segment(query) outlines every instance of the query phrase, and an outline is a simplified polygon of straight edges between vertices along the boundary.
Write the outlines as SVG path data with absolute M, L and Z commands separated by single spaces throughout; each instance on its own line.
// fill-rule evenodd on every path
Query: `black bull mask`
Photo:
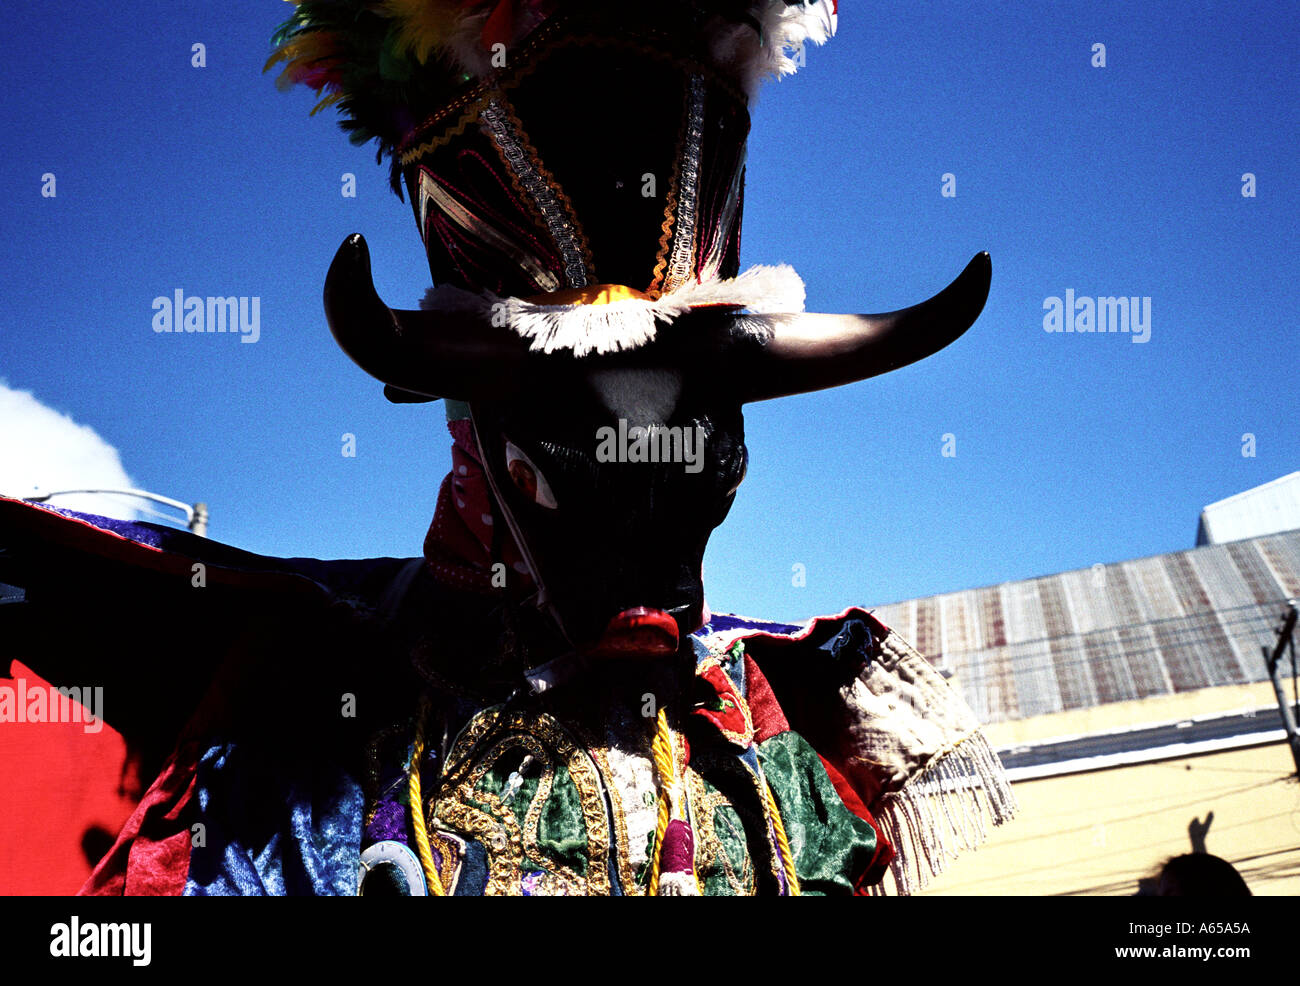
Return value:
M 983 252 L 942 292 L 913 307 L 879 315 L 750 315 L 722 309 L 695 310 L 660 329 L 653 341 L 630 350 L 578 358 L 567 352 L 536 353 L 522 337 L 468 312 L 389 310 L 373 288 L 368 250 L 362 236 L 352 235 L 340 247 L 326 279 L 325 306 L 331 331 L 345 352 L 368 373 L 382 381 L 391 400 L 455 399 L 467 403 L 496 507 L 530 567 L 538 590 L 535 600 L 577 652 L 671 654 L 705 620 L 701 567 L 708 536 L 726 517 L 746 467 L 742 405 L 856 382 L 921 360 L 955 341 L 977 318 L 987 298 L 991 273 L 990 257 Z

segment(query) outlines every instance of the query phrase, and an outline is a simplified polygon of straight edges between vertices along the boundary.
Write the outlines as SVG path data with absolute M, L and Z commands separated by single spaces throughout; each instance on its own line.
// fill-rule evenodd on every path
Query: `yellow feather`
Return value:
M 274 51 L 266 62 L 262 70 L 264 73 L 280 62 L 285 60 L 290 57 L 286 53 L 285 48 L 279 48 Z
M 385 16 L 399 21 L 396 43 L 400 52 L 413 54 L 418 62 L 425 63 L 433 49 L 440 47 L 456 30 L 463 19 L 459 4 L 452 0 L 384 0 L 379 11 Z
M 309 116 L 313 116 L 346 97 L 346 93 L 341 92 L 337 92 L 320 101 L 311 111 Z
M 286 63 L 276 83 L 277 87 L 283 89 L 291 87 L 293 83 L 288 77 L 294 73 L 294 69 L 311 65 L 334 53 L 337 47 L 332 37 L 310 34 L 297 37 L 272 53 L 263 68 L 263 73 L 282 61 Z

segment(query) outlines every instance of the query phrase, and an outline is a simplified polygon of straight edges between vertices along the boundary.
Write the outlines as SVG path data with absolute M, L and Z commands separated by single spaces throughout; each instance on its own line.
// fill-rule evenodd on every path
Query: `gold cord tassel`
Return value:
M 426 878 L 430 894 L 437 897 L 446 895 L 436 868 L 429 840 L 423 805 L 420 766 L 425 746 L 425 730 L 429 709 L 429 703 L 426 697 L 421 699 L 416 732 L 409 768 L 409 798 L 418 853 Z
M 660 792 L 654 849 L 649 884 L 649 896 L 700 896 L 700 889 L 694 863 L 694 836 L 685 818 L 673 818 L 674 813 L 681 814 L 681 809 L 672 735 L 665 709 L 658 710 L 655 736 L 652 745 L 652 753 L 660 786 Z M 665 870 L 665 856 L 668 864 Z
M 779 810 L 771 786 L 765 782 L 767 804 L 776 838 L 782 857 L 787 884 L 789 896 L 801 896 L 801 891 L 795 868 L 794 859 Z

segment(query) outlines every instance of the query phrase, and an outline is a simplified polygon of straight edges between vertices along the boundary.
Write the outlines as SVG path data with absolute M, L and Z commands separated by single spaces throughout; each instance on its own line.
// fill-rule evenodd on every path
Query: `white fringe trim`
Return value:
M 874 815 L 888 841 L 897 852 L 889 867 L 899 894 L 908 895 L 925 888 L 931 878 L 945 871 L 948 862 L 964 851 L 974 849 L 987 840 L 986 815 L 996 827 L 1011 819 L 1018 807 L 1000 761 L 982 734 L 976 732 L 930 763 L 923 772 L 910 780 L 902 789 L 885 796 Z M 872 887 L 872 895 L 885 895 L 885 889 L 880 882 Z
M 506 325 L 531 342 L 530 349 L 536 352 L 571 351 L 575 357 L 637 348 L 655 339 L 658 322 L 669 323 L 695 306 L 733 304 L 757 313 L 802 313 L 806 295 L 804 284 L 790 265 L 752 267 L 735 278 L 687 283 L 653 300 L 629 299 L 602 305 L 547 305 L 513 297 L 501 299 L 490 292 L 477 294 L 447 285 L 428 289 L 421 302 L 421 309 L 436 311 L 471 311 L 495 324 Z M 757 326 L 750 331 L 763 331 Z
M 690 873 L 662 873 L 659 879 L 658 896 L 699 896 L 700 892 L 695 874 Z

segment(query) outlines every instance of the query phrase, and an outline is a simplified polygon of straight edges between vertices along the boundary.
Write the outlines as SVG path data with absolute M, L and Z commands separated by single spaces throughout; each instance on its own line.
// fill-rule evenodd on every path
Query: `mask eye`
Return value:
M 505 447 L 505 454 L 507 470 L 511 479 L 517 488 L 532 502 L 548 509 L 557 509 L 557 503 L 548 483 L 540 471 L 520 449 L 507 441 Z

